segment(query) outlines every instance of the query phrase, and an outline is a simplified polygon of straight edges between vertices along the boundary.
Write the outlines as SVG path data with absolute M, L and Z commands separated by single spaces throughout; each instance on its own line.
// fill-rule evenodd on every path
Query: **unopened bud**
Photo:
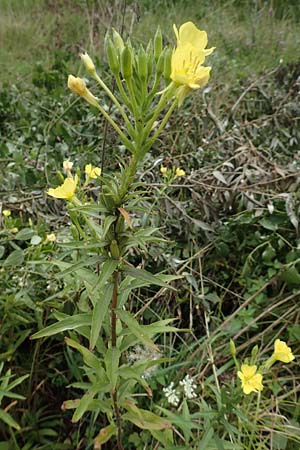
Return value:
M 171 68 L 172 50 L 169 48 L 167 48 L 165 52 L 164 65 L 164 77 L 166 81 L 166 82 L 170 82 Z
M 112 41 L 109 37 L 106 42 L 106 52 L 108 61 L 111 71 L 115 74 L 119 72 L 119 63 L 118 54 L 117 50 Z
M 85 82 L 79 77 L 74 77 L 73 75 L 69 75 L 68 80 L 68 86 L 71 90 L 73 92 L 81 96 L 89 103 L 94 106 L 99 106 L 97 99 L 87 88 Z
M 162 36 L 161 32 L 160 27 L 158 27 L 154 38 L 154 55 L 156 62 L 160 56 L 162 52 Z
M 141 46 L 139 50 L 138 57 L 138 72 L 141 79 L 142 80 L 146 80 L 148 75 L 147 54 L 146 56 L 146 54 L 144 48 Z
M 120 51 L 122 51 L 124 47 L 124 42 L 120 34 L 114 29 L 113 30 L 113 42 L 116 48 Z
M 231 338 L 230 340 L 230 351 L 232 356 L 235 357 L 236 355 L 236 349 L 234 341 Z
M 89 73 L 94 74 L 96 71 L 96 69 L 94 64 L 92 60 L 89 55 L 85 52 L 85 53 L 80 54 L 81 59 Z
M 125 80 L 131 78 L 132 74 L 132 57 L 130 48 L 127 46 L 123 48 L 121 55 L 121 69 L 123 77 Z

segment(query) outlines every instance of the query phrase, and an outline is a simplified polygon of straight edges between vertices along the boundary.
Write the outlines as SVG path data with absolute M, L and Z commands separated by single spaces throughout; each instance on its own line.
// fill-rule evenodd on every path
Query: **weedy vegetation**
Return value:
M 168 1 L 104 1 L 0 0 L 0 32 L 0 208 L 0 450 L 102 449 L 155 450 L 297 450 L 300 444 L 299 371 L 300 328 L 299 317 L 300 274 L 299 233 L 300 112 L 299 5 L 297 1 Z M 208 48 L 217 47 L 199 63 L 205 44 L 198 48 L 199 39 L 187 41 L 180 33 L 180 26 L 190 21 L 208 34 Z M 193 77 L 198 89 L 190 88 L 182 74 L 201 65 L 212 67 L 210 79 Z M 175 64 L 171 49 L 180 47 Z M 178 41 L 172 30 L 173 22 L 179 30 Z

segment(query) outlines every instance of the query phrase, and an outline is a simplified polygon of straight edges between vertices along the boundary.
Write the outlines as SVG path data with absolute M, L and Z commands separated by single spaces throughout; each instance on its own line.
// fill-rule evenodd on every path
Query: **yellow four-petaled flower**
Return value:
M 202 65 L 205 61 L 205 57 L 209 55 L 213 52 L 214 48 L 206 49 L 207 41 L 207 32 L 199 30 L 192 22 L 187 22 L 180 27 L 179 32 L 174 24 L 174 29 L 177 39 L 177 47 L 173 53 L 171 63 L 171 78 L 178 87 L 176 94 L 179 106 L 181 105 L 184 99 L 191 90 L 196 90 L 206 85 L 209 79 L 211 67 L 205 67 Z
M 88 177 L 88 178 L 95 179 L 101 175 L 101 168 L 97 167 L 93 167 L 92 164 L 87 164 L 85 167 L 85 172 Z
M 60 199 L 72 200 L 75 194 L 76 187 L 78 182 L 78 177 L 76 173 L 75 178 L 69 177 L 65 179 L 63 184 L 55 189 L 51 188 L 49 189 L 47 193 L 51 196 Z
M 294 360 L 295 358 L 290 347 L 287 346 L 287 344 L 279 339 L 276 339 L 275 343 L 274 344 L 274 352 L 272 356 L 273 359 L 276 360 L 286 363 L 288 363 Z
M 238 371 L 238 376 L 241 380 L 243 392 L 246 394 L 250 394 L 251 392 L 255 392 L 262 391 L 263 387 L 262 380 L 262 376 L 260 373 L 256 373 L 257 369 L 257 365 L 251 365 L 243 364 L 241 367 L 241 371 Z

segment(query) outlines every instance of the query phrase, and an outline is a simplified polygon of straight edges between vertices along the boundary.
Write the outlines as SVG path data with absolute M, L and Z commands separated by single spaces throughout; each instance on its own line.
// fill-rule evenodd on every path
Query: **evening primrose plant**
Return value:
M 115 29 L 105 40 L 105 49 L 109 66 L 116 88 L 114 92 L 103 80 L 89 55 L 85 53 L 80 55 L 86 70 L 113 104 L 118 114 L 110 115 L 82 78 L 69 75 L 68 86 L 73 93 L 80 96 L 103 115 L 117 134 L 121 143 L 128 152 L 128 160 L 121 160 L 119 172 L 110 173 L 93 166 L 87 161 L 83 173 L 81 167 L 75 167 L 71 161 L 65 161 L 63 165 L 65 175 L 60 186 L 49 188 L 47 194 L 51 197 L 66 201 L 72 223 L 70 227 L 72 238 L 61 244 L 67 257 L 51 261 L 61 270 L 61 277 L 73 278 L 81 297 L 73 315 L 54 312 L 56 322 L 34 334 L 33 338 L 46 337 L 64 331 L 69 331 L 65 341 L 68 347 L 80 353 L 83 359 L 82 376 L 83 381 L 72 385 L 83 392 L 82 398 L 64 401 L 63 408 L 75 410 L 71 421 L 78 422 L 88 411 L 96 422 L 100 414 L 99 433 L 94 439 L 94 448 L 99 449 L 106 441 L 115 440 L 118 450 L 124 449 L 123 430 L 128 422 L 143 430 L 148 430 L 160 445 L 174 445 L 172 416 L 161 417 L 152 402 L 152 391 L 145 373 L 152 367 L 169 361 L 162 353 L 158 336 L 163 333 L 180 331 L 171 324 L 173 319 L 163 320 L 145 325 L 139 314 L 133 315 L 127 302 L 134 290 L 156 286 L 163 289 L 173 289 L 169 283 L 177 277 L 160 274 L 154 274 L 131 264 L 130 255 L 146 251 L 149 243 L 161 241 L 157 229 L 152 227 L 135 228 L 131 217 L 140 213 L 142 200 L 147 188 L 142 182 L 137 182 L 136 175 L 146 154 L 157 140 L 175 109 L 182 105 L 186 96 L 204 86 L 209 80 L 210 68 L 203 66 L 206 58 L 214 49 L 206 49 L 207 35 L 191 22 L 187 22 L 178 29 L 174 27 L 177 43 L 175 50 L 164 45 L 160 28 L 146 46 L 133 47 L 130 41 L 125 42 Z M 157 357 L 134 360 L 127 355 L 138 346 L 149 348 Z M 91 198 L 88 187 L 89 182 L 100 188 L 99 197 L 96 201 Z M 178 167 L 171 169 L 170 176 L 173 180 L 185 176 L 185 171 Z M 141 408 L 139 397 L 149 409 Z

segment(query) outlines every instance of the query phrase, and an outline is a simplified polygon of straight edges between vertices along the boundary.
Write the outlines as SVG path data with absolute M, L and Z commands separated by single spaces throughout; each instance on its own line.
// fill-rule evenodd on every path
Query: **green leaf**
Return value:
M 131 267 L 124 266 L 122 269 L 124 273 L 125 273 L 136 279 L 139 279 L 145 282 L 149 285 L 156 285 L 170 289 L 176 290 L 176 289 L 166 283 L 159 278 L 159 275 L 154 275 L 151 273 L 147 271 L 140 269 L 138 269 Z
M 144 345 L 149 346 L 155 350 L 155 351 L 160 352 L 159 348 L 157 347 L 147 335 L 144 328 L 140 325 L 139 324 L 135 318 L 131 316 L 131 314 L 126 311 L 122 310 L 117 310 L 117 315 L 119 319 L 125 323 L 133 334 L 133 335 L 137 337 L 139 341 L 143 343 Z
M 94 440 L 94 448 L 97 449 L 101 449 L 101 445 L 109 441 L 109 440 L 112 436 L 116 435 L 117 428 L 116 428 L 115 424 L 111 423 L 111 424 L 101 429 L 99 433 Z
M 0 420 L 1 420 L 7 424 L 9 426 L 17 430 L 20 430 L 20 427 L 14 419 L 7 413 L 4 410 L 0 409 Z
M 110 215 L 106 217 L 103 224 L 102 237 L 102 239 L 105 239 L 106 235 L 110 228 L 113 222 L 116 221 L 116 216 L 112 216 Z
M 281 273 L 281 279 L 285 281 L 286 283 L 294 285 L 299 285 L 300 283 L 300 275 L 298 271 L 295 266 L 293 266 L 288 268 Z
M 112 389 L 114 391 L 116 387 L 118 377 L 118 373 L 119 361 L 121 354 L 119 349 L 115 347 L 111 347 L 113 348 L 109 348 L 105 357 L 105 363 L 107 376 L 111 383 Z
M 42 238 L 38 235 L 34 235 L 32 236 L 30 241 L 31 245 L 37 245 L 41 243 L 42 242 Z
M 172 428 L 172 426 L 166 419 L 162 418 L 151 412 L 143 409 L 140 409 L 133 404 L 132 403 L 129 408 L 128 403 L 126 407 L 131 409 L 123 415 L 123 419 L 127 420 L 131 422 L 138 427 L 142 429 L 153 430 L 162 430 Z
M 101 367 L 99 359 L 90 351 L 86 348 L 77 342 L 67 337 L 65 337 L 65 341 L 67 345 L 78 350 L 82 355 L 84 361 L 86 365 L 92 368 L 97 372 L 99 368 L 100 367 Z
M 119 262 L 113 259 L 107 259 L 102 266 L 100 274 L 96 283 L 93 287 L 91 292 L 91 296 L 92 296 L 96 295 L 97 291 L 102 289 L 105 284 L 109 279 L 112 275 L 118 266 Z
M 200 442 L 199 441 L 198 449 L 196 450 L 207 450 L 208 446 L 210 443 L 213 437 L 214 433 L 214 429 L 211 427 L 209 427 L 205 432 Z
M 5 260 L 2 264 L 3 264 L 3 267 L 13 267 L 22 265 L 24 261 L 24 253 L 22 250 L 18 249 L 16 250 L 14 250 Z
M 100 333 L 101 328 L 103 321 L 105 317 L 112 298 L 113 288 L 113 284 L 110 284 L 105 287 L 103 291 L 99 291 L 93 296 L 94 307 L 92 315 L 92 319 L 90 339 L 90 349 L 93 350 L 95 346 Z
M 24 228 L 18 232 L 15 237 L 18 240 L 27 240 L 31 239 L 31 238 L 34 234 L 34 230 L 30 228 Z
M 79 421 L 85 412 L 89 410 L 89 407 L 92 402 L 94 397 L 97 394 L 94 392 L 86 392 L 80 400 L 78 405 L 71 419 L 73 423 L 75 423 Z
M 66 330 L 73 330 L 85 326 L 90 326 L 91 324 L 92 317 L 91 313 L 86 313 L 82 314 L 74 315 L 63 319 L 62 320 L 51 325 L 39 331 L 31 336 L 31 339 L 36 339 L 38 338 L 51 336 Z
M 0 257 L 1 259 L 4 254 L 5 252 L 5 247 L 2 245 L 0 245 Z

